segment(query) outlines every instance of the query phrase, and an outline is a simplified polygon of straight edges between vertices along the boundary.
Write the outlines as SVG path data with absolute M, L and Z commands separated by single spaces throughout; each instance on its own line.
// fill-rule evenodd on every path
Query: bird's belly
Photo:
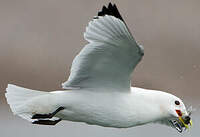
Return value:
M 125 128 L 134 126 L 139 125 L 140 125 L 137 121 L 133 122 L 134 121 L 129 121 L 128 119 L 124 119 L 124 117 L 115 114 L 115 115 L 107 113 L 102 113 L 92 112 L 88 111 L 87 113 L 79 112 L 74 112 L 66 110 L 63 110 L 62 112 L 58 114 L 58 117 L 63 118 L 61 119 L 70 121 L 79 122 L 84 122 L 88 124 L 94 125 L 98 125 L 106 127 L 110 127 Z
M 132 99 L 130 95 L 130 94 L 121 93 L 116 93 L 116 94 L 108 92 L 104 93 L 100 92 L 99 93 L 95 92 L 71 92 L 71 94 L 69 94 L 70 92 L 66 93 L 64 92 L 61 97 L 59 97 L 59 105 L 66 108 L 57 114 L 57 117 L 61 118 L 64 120 L 66 120 L 78 122 L 84 122 L 90 124 L 103 126 L 108 127 L 126 128 L 129 127 L 145 124 L 152 121 L 152 116 L 148 114 L 151 113 L 149 110 L 145 111 L 145 114 L 143 110 L 144 106 L 142 105 L 141 107 L 141 100 Z M 144 104 L 147 105 L 149 104 Z
M 75 106 L 71 108 L 63 110 L 58 114 L 58 117 L 62 118 L 63 120 L 67 120 L 77 122 L 84 122 L 88 124 L 104 126 L 104 127 L 108 127 L 125 128 L 143 124 L 137 119 L 139 118 L 135 117 L 134 118 L 134 114 L 130 113 L 130 111 L 124 107 L 116 105 L 116 104 L 112 106 L 100 105 L 98 104 L 94 105 L 88 104 L 84 104 L 84 106 L 80 105 L 81 106 Z

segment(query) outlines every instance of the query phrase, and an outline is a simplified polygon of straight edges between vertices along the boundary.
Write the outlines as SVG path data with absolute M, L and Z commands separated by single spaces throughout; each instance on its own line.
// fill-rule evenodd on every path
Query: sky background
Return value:
M 194 126 L 190 132 L 186 132 L 180 135 L 173 129 L 158 125 L 149 125 L 127 129 L 121 129 L 105 128 L 97 126 L 92 126 L 80 123 L 66 122 L 62 122 L 54 127 L 33 125 L 15 116 L 13 116 L 6 102 L 4 95 L 7 84 L 10 83 L 37 90 L 50 91 L 61 89 L 61 83 L 67 80 L 70 70 L 72 60 L 79 52 L 87 42 L 83 38 L 83 34 L 88 23 L 97 13 L 103 5 L 107 5 L 110 1 L 106 0 L 97 1 L 91 0 L 16 0 L 0 0 L 0 117 L 0 127 L 1 131 L 0 136 L 5 137 L 15 136 L 26 137 L 40 137 L 44 136 L 53 137 L 62 137 L 66 136 L 71 137 L 118 137 L 122 136 L 133 137 L 138 136 L 142 137 L 149 136 L 168 136 L 199 137 L 200 121 L 199 115 L 200 99 L 199 85 L 200 83 L 200 30 L 200 0 L 122 0 L 124 1 L 110 0 L 117 4 L 118 8 L 132 33 L 139 44 L 143 45 L 145 49 L 145 54 L 143 59 L 137 67 L 133 74 L 132 81 L 132 85 L 144 88 L 155 89 L 172 93 L 179 97 L 185 102 L 186 106 L 193 106 L 198 109 L 193 116 Z

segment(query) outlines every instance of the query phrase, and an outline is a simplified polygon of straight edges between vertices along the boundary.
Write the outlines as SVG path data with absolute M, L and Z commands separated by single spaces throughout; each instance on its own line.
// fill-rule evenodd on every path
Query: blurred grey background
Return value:
M 123 136 L 130 137 L 160 136 L 167 137 L 172 136 L 199 137 L 200 121 L 198 109 L 200 105 L 200 94 L 199 90 L 200 80 L 200 4 L 200 0 L 128 0 L 118 1 L 110 0 L 117 4 L 118 8 L 137 41 L 145 47 L 145 56 L 134 72 L 132 83 L 135 86 L 166 91 L 174 94 L 182 98 L 187 106 L 193 105 L 197 110 L 193 115 L 194 125 L 190 132 L 186 132 L 182 134 L 177 133 L 174 129 L 168 128 L 164 126 L 151 124 L 149 125 L 127 129 L 118 129 L 108 128 L 64 121 L 54 127 L 33 125 L 13 115 L 10 110 L 6 102 L 4 95 L 7 84 L 10 83 L 33 89 L 48 91 L 57 90 L 61 89 L 60 84 L 68 79 L 72 60 L 87 42 L 83 38 L 83 33 L 88 23 L 97 13 L 97 11 L 101 9 L 103 5 L 107 5 L 110 1 L 106 0 L 97 1 L 91 0 L 16 0 L 0 0 L 0 98 L 0 137 L 7 137 L 15 136 L 26 137 L 41 137 L 45 136 L 52 137 L 119 137 Z

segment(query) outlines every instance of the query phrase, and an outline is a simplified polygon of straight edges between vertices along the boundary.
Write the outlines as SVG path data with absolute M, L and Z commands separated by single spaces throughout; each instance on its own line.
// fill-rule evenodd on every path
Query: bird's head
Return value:
M 178 131 L 181 132 L 185 129 L 189 129 L 189 125 L 192 126 L 192 121 L 190 115 L 191 115 L 191 111 L 189 112 L 186 108 L 182 100 L 175 96 L 171 95 L 168 99 L 162 101 L 164 101 L 164 102 L 167 114 L 167 118 L 161 122 L 165 124 L 166 124 L 174 128 Z

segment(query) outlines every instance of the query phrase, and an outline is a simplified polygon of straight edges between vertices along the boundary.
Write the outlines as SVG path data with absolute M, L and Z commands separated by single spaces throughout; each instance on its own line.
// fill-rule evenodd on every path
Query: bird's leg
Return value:
M 60 111 L 64 109 L 64 107 L 59 107 L 59 108 L 54 111 L 54 112 L 47 114 L 34 114 L 32 117 L 32 119 L 38 119 L 51 118 L 54 116 Z M 44 121 L 46 120 L 41 120 Z
M 33 121 L 32 124 L 36 124 L 45 125 L 55 125 L 63 119 L 53 120 L 48 120 L 38 119 L 40 120 Z
M 63 119 L 58 118 L 60 119 L 54 120 L 50 118 L 52 118 L 60 111 L 64 109 L 64 107 L 59 107 L 59 108 L 54 111 L 54 112 L 47 114 L 36 114 L 32 116 L 32 119 L 38 119 L 32 122 L 32 124 L 49 125 L 55 125 Z

